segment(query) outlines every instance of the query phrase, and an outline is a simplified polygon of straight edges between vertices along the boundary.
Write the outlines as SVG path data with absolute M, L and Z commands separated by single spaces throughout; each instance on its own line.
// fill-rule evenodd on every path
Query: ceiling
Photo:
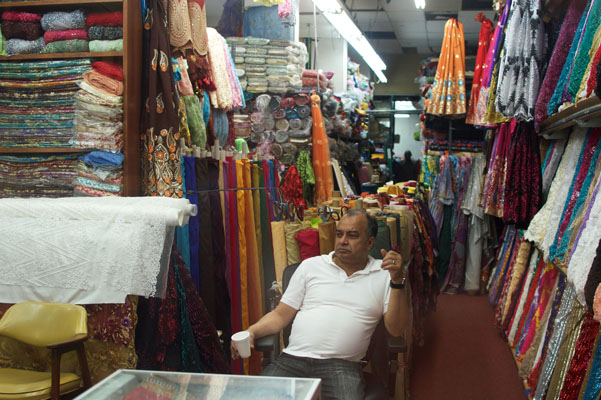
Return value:
M 366 36 L 376 51 L 381 54 L 438 54 L 441 48 L 444 25 L 449 18 L 456 17 L 463 23 L 466 45 L 466 53 L 475 55 L 478 43 L 478 36 L 481 24 L 473 19 L 481 10 L 489 19 L 494 20 L 494 11 L 492 11 L 492 0 L 426 0 L 425 10 L 416 9 L 413 0 L 341 0 L 346 6 L 358 26 Z M 300 37 L 314 36 L 315 29 L 312 0 L 300 0 Z M 220 18 L 225 0 L 206 1 L 208 25 L 215 26 Z M 337 33 L 331 28 L 325 18 L 316 15 L 318 37 L 336 37 Z

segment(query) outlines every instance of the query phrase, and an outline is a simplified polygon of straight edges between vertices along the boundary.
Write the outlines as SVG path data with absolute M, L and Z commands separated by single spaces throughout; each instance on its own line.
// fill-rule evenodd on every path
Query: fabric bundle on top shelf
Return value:
M 82 157 L 77 165 L 77 176 L 75 179 L 75 188 L 74 192 L 75 196 L 92 196 L 97 197 L 122 195 L 123 185 L 123 172 L 122 165 L 124 158 L 121 153 L 113 153 L 96 151 L 88 154 Z
M 75 115 L 75 102 L 73 97 L 77 89 L 77 82 L 81 79 L 81 75 L 90 70 L 90 61 L 86 59 L 32 62 L 17 63 L 11 62 L 0 63 L 0 86 L 6 89 L 0 92 L 0 147 L 54 147 L 61 146 L 68 147 L 69 140 L 73 134 L 73 119 Z
M 273 40 L 249 37 L 231 37 L 226 39 L 232 53 L 240 82 L 244 90 L 253 93 L 283 93 L 289 90 L 296 90 L 301 89 L 302 85 L 301 75 L 307 58 L 307 50 L 303 43 L 280 40 Z
M 41 25 L 45 32 L 44 37 L 45 45 L 41 53 L 56 53 L 89 52 L 89 47 L 85 23 L 85 16 L 83 10 L 76 10 L 71 12 L 51 12 L 44 14 L 41 20 Z
M 73 196 L 73 181 L 76 175 L 75 167 L 77 160 L 76 155 L 32 156 L 16 156 L 0 155 L 0 198 L 19 197 L 60 197 Z
M 304 70 L 302 74 L 302 86 L 305 88 L 311 88 L 320 90 L 324 90 L 327 88 L 332 88 L 331 82 L 329 78 L 327 78 L 325 74 L 314 70 Z M 334 75 L 330 72 L 330 78 Z
M 4 44 L 6 55 L 29 54 L 40 53 L 44 46 L 43 31 L 40 22 L 42 15 L 34 13 L 6 11 L 2 13 L 1 22 L 1 30 L 2 34 L 6 40 Z
M 85 22 L 88 28 L 88 36 L 90 40 L 89 48 L 91 52 L 123 51 L 123 14 L 120 10 L 115 12 L 93 13 L 86 16 Z
M 93 70 L 83 74 L 83 80 L 79 84 L 81 89 L 75 95 L 75 115 L 74 125 L 75 133 L 72 142 L 75 147 L 84 148 L 91 148 L 114 152 L 118 152 L 122 149 L 123 107 L 122 101 L 123 84 L 120 80 L 114 79 L 102 73 L 106 71 L 120 71 L 121 67 L 117 64 L 101 61 L 92 63 Z

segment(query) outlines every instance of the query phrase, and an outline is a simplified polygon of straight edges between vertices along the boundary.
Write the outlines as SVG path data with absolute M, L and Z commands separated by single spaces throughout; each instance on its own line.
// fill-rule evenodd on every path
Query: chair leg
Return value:
M 60 396 L 60 364 L 61 354 L 59 350 L 53 349 L 51 355 L 51 400 L 59 400 Z
M 88 389 L 92 386 L 91 379 L 84 347 L 83 343 L 78 343 L 76 350 L 81 370 L 84 389 Z

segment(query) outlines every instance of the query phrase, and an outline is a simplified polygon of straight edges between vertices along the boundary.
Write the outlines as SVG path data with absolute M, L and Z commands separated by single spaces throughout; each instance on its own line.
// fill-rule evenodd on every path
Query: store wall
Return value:
M 419 115 L 413 114 L 406 118 L 395 118 L 395 134 L 400 135 L 400 143 L 395 143 L 393 149 L 394 153 L 394 157 L 403 157 L 404 152 L 408 150 L 412 152 L 412 159 L 416 160 L 422 158 L 422 148 L 424 147 L 424 143 L 420 138 L 420 141 L 414 141 L 414 132 L 420 128 L 415 125 L 419 123 Z
M 420 94 L 419 85 L 414 81 L 419 75 L 419 62 L 428 56 L 427 55 L 413 54 L 404 54 L 400 55 L 386 54 L 379 54 L 388 67 L 384 73 L 389 81 L 385 84 L 376 84 L 375 91 L 375 95 L 413 95 Z
M 347 67 L 347 59 L 348 55 L 347 50 L 347 43 L 345 39 L 341 37 L 339 38 L 320 38 L 318 44 L 318 56 L 316 60 L 316 69 L 321 69 L 325 71 L 331 71 L 335 73 L 332 79 L 335 93 L 336 92 L 346 91 Z

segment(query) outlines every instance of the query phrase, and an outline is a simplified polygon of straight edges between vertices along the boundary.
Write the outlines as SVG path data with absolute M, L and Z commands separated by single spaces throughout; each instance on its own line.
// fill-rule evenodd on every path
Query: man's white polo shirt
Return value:
M 284 351 L 290 355 L 323 359 L 332 358 L 359 361 L 365 356 L 371 336 L 387 308 L 390 294 L 390 274 L 380 268 L 382 261 L 369 257 L 368 263 L 364 269 L 347 276 L 346 272 L 335 264 L 332 259 L 334 252 L 329 254 L 313 257 L 302 262 L 293 275 L 281 301 L 298 310 L 292 326 L 289 345 Z

